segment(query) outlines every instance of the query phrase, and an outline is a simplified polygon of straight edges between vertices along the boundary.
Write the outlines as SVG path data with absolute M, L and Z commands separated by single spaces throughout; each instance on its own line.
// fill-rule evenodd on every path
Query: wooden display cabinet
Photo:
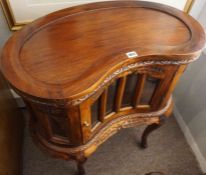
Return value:
M 13 88 L 24 100 L 31 114 L 30 123 L 31 132 L 35 142 L 42 148 L 55 157 L 67 160 L 74 159 L 78 162 L 79 174 L 84 174 L 83 162 L 96 150 L 98 146 L 122 128 L 133 127 L 142 124 L 148 125 L 142 136 L 142 147 L 147 147 L 147 137 L 149 133 L 160 126 L 165 116 L 169 116 L 172 110 L 173 103 L 171 94 L 180 76 L 188 64 L 198 58 L 205 43 L 204 31 L 197 21 L 185 13 L 169 6 L 148 2 L 124 1 L 113 1 L 83 5 L 58 11 L 41 18 L 28 25 L 11 37 L 5 45 L 1 59 L 1 69 L 4 75 Z

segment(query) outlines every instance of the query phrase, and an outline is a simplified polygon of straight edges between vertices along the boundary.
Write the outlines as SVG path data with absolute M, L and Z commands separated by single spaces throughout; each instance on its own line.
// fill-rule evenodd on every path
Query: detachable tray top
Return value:
M 174 61 L 182 63 L 188 62 L 198 56 L 204 45 L 205 38 L 203 30 L 199 24 L 193 18 L 181 11 L 167 6 L 148 2 L 135 2 L 116 1 L 104 3 L 96 3 L 74 7 L 55 12 L 37 20 L 27 26 L 13 36 L 6 44 L 3 50 L 1 61 L 1 68 L 4 74 L 11 84 L 18 90 L 33 96 L 49 99 L 55 99 L 74 98 L 90 92 L 90 89 L 104 81 L 107 76 L 119 68 L 123 65 L 131 63 L 151 60 L 170 61 Z M 137 56 L 130 58 L 125 54 L 129 52 L 136 52 Z

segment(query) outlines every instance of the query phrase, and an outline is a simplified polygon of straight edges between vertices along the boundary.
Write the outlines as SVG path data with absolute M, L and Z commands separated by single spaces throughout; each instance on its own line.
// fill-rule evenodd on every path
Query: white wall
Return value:
M 5 18 L 3 14 L 3 12 L 1 8 L 1 5 L 0 8 L 0 51 L 3 46 L 6 40 L 8 39 L 12 32 L 10 31 L 6 22 Z
M 195 0 L 195 3 L 193 5 L 191 10 L 190 11 L 190 15 L 194 17 L 196 19 L 200 16 L 200 12 L 201 13 L 204 6 L 205 6 L 206 2 L 205 0 Z
M 206 55 L 202 53 L 200 59 L 190 65 L 189 66 L 181 78 L 179 83 L 176 88 L 174 95 L 175 103 L 177 111 L 175 113 L 181 127 L 184 133 L 187 138 L 190 145 L 195 153 L 203 171 L 206 173 Z M 206 30 L 206 1 L 200 1 L 201 4 L 195 5 L 190 14 L 195 17 L 202 25 Z
M 205 29 L 206 29 L 206 1 L 203 2 L 205 2 L 203 10 L 202 10 L 198 19 L 198 21 L 202 24 Z
M 15 17 L 15 21 L 18 23 L 29 21 L 31 21 L 45 15 L 54 11 L 68 7 L 74 6 L 87 3 L 105 1 L 109 1 L 107 0 L 20 0 L 22 1 L 16 0 L 11 0 L 9 1 Z M 183 10 L 187 0 L 146 0 L 149 1 L 156 2 L 166 4 L 177 8 Z
M 206 33 L 206 1 L 204 0 L 196 0 L 196 2 L 193 7 L 190 13 L 190 15 L 197 19 L 202 25 L 205 30 Z M 206 54 L 206 44 L 205 47 L 204 53 Z M 201 9 L 203 10 L 200 10 Z

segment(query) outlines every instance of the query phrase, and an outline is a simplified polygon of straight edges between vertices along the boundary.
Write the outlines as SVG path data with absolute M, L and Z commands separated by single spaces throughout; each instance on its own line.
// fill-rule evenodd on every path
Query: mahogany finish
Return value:
M 0 74 L 0 175 L 22 175 L 22 157 L 23 135 L 23 121 L 22 114 L 18 108 L 14 98 L 13 97 L 10 91 L 9 87 L 7 83 L 3 77 L 1 71 Z
M 146 140 L 149 133 L 160 125 L 162 115 L 169 116 L 173 104 L 171 94 L 179 78 L 188 64 L 198 58 L 205 43 L 205 37 L 204 32 L 199 23 L 185 13 L 171 7 L 155 3 L 147 2 L 123 1 L 111 1 L 77 6 L 52 13 L 33 22 L 14 34 L 5 45 L 1 58 L 1 70 L 13 88 L 24 100 L 31 114 L 30 125 L 32 135 L 36 143 L 52 155 L 66 160 L 75 159 L 78 163 L 79 174 L 85 174 L 83 164 L 88 156 L 94 152 L 97 147 L 120 129 L 145 124 L 149 125 L 142 136 L 142 146 L 146 146 Z M 128 52 L 132 52 L 137 56 L 128 57 Z

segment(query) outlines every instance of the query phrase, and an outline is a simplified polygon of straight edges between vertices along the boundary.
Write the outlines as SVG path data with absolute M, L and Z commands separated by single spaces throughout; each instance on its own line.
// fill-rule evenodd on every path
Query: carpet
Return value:
M 140 138 L 145 126 L 136 127 L 136 128 L 123 129 L 100 146 L 97 150 L 88 160 L 85 164 L 87 175 L 144 175 L 150 172 L 161 172 L 167 175 L 202 175 L 197 162 L 180 129 L 174 118 L 171 116 L 163 126 L 155 131 L 149 136 L 148 143 L 149 147 L 145 149 L 139 147 Z M 51 158 L 46 154 L 37 148 L 33 143 L 28 131 L 27 126 L 25 130 L 23 157 L 23 175 L 74 175 L 76 171 L 76 162 L 59 160 Z M 26 111 L 26 119 L 28 115 Z

